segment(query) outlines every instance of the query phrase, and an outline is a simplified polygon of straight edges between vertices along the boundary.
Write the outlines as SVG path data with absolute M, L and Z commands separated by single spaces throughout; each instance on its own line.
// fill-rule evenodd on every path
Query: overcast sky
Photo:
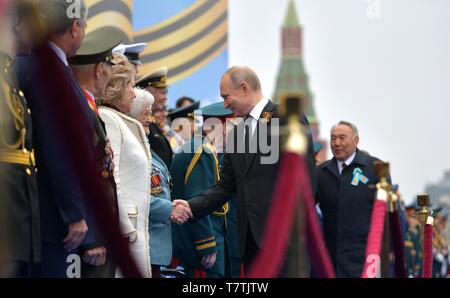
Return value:
M 354 122 L 360 129 L 360 148 L 368 151 L 373 155 L 390 162 L 393 181 L 399 183 L 406 201 L 414 199 L 416 194 L 422 192 L 427 183 L 440 181 L 445 169 L 450 169 L 450 0 L 295 0 L 297 11 L 303 28 L 304 62 L 314 96 L 317 115 L 321 123 L 321 135 L 328 139 L 331 126 L 342 119 Z M 230 65 L 243 64 L 250 66 L 259 74 L 265 95 L 271 97 L 280 63 L 280 30 L 289 0 L 229 0 L 229 57 Z

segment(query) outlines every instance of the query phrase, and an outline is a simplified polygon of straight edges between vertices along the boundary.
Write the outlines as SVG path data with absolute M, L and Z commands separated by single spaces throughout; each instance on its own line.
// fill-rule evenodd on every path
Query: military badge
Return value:
M 151 176 L 151 194 L 154 195 L 158 195 L 163 191 L 161 183 L 162 182 L 161 178 L 160 173 L 157 169 L 152 169 Z
M 114 158 L 114 154 L 112 148 L 108 139 L 106 140 L 105 153 L 105 157 L 103 158 L 102 171 L 102 178 L 104 179 L 108 179 L 109 177 L 113 177 L 114 171 L 115 166 L 113 160 Z

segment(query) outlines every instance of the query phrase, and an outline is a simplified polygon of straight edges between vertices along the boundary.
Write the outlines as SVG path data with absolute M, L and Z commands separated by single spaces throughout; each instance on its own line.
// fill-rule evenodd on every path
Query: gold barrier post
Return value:
M 421 194 L 417 196 L 417 203 L 420 207 L 420 210 L 414 213 L 418 216 L 418 217 L 421 227 L 421 246 L 422 252 L 423 254 L 424 244 L 424 233 L 425 225 L 427 222 L 428 217 L 430 216 L 432 212 L 429 208 L 430 202 L 430 196 L 427 194 Z

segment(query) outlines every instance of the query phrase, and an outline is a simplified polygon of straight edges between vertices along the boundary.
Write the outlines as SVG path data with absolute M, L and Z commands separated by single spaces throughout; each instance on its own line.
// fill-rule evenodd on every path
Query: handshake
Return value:
M 173 207 L 172 212 L 170 217 L 170 221 L 173 222 L 178 223 L 176 224 L 181 225 L 188 221 L 188 220 L 193 218 L 193 215 L 189 205 L 187 201 L 183 200 L 174 200 L 173 203 Z

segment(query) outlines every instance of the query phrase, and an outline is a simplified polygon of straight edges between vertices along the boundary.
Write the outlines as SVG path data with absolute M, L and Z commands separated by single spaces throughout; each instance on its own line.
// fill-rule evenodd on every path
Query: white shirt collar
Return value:
M 66 66 L 68 66 L 68 63 L 66 55 L 61 48 L 54 43 L 50 41 L 49 40 L 49 45 L 50 47 L 56 54 L 65 65 Z
M 347 165 L 345 166 L 349 166 L 354 160 L 356 156 L 356 150 L 349 158 L 344 161 L 339 161 L 341 160 L 336 161 L 338 162 L 338 168 L 340 173 L 342 173 L 343 167 L 344 162 Z
M 268 98 L 263 97 L 256 105 L 251 111 L 249 114 L 252 118 L 258 121 L 265 107 L 268 103 L 269 102 Z

